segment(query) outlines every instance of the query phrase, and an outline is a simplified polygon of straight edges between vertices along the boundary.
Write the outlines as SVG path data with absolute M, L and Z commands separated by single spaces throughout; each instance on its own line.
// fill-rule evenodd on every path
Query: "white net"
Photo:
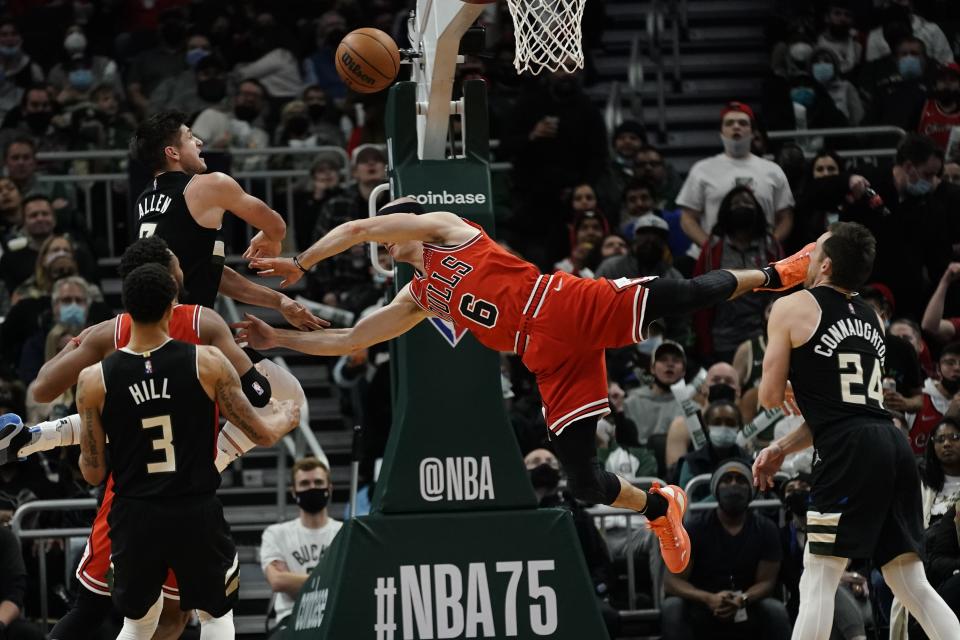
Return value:
M 583 67 L 584 61 L 581 43 L 581 22 L 586 0 L 507 0 L 515 28 L 516 51 L 514 65 L 518 73 L 529 71 L 535 75 L 543 70 L 554 71 L 561 69 L 571 73 Z

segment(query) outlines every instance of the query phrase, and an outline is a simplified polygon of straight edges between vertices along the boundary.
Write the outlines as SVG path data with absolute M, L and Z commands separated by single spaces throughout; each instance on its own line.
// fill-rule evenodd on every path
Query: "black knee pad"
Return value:
M 568 480 L 568 487 L 576 498 L 587 503 L 610 505 L 618 498 L 621 488 L 619 477 L 603 469 L 596 457 L 591 458 L 583 464 L 564 465 Z

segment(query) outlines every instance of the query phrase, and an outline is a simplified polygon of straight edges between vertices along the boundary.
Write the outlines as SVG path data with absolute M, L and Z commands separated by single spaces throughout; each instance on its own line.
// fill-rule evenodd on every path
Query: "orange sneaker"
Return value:
M 796 253 L 770 265 L 776 273 L 779 280 L 779 285 L 774 279 L 768 286 L 756 288 L 757 291 L 784 291 L 804 282 L 810 262 L 810 257 L 816 246 L 816 242 L 811 242 Z
M 683 518 L 687 509 L 688 501 L 686 494 L 679 486 L 669 485 L 662 487 L 657 483 L 653 483 L 649 492 L 662 496 L 668 503 L 667 514 L 648 522 L 648 526 L 658 538 L 662 555 L 668 569 L 673 573 L 678 574 L 683 572 L 689 564 L 691 553 L 691 545 L 689 537 L 683 526 Z

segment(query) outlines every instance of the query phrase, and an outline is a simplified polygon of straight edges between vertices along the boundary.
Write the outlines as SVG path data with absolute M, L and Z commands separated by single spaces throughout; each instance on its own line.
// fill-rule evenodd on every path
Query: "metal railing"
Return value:
M 875 164 L 881 158 L 892 157 L 896 155 L 896 146 L 907 133 L 901 127 L 880 125 L 878 126 L 849 127 L 769 131 L 766 136 L 771 140 L 801 140 L 815 138 L 825 139 L 843 137 L 862 138 L 881 138 L 892 141 L 895 136 L 894 146 L 888 146 L 873 148 L 863 148 L 836 150 L 838 156 L 845 159 L 861 159 L 868 160 Z M 807 159 L 814 157 L 816 152 L 805 149 L 804 154 Z

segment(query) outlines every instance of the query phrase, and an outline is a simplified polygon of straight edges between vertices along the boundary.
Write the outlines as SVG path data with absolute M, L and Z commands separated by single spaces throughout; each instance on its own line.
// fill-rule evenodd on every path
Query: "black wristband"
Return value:
M 297 268 L 301 270 L 301 272 L 306 273 L 310 270 L 306 268 L 299 262 L 299 257 L 295 255 L 292 259 L 293 262 Z
M 766 275 L 766 281 L 761 288 L 770 289 L 778 289 L 782 287 L 782 282 L 779 274 L 773 265 L 762 268 L 761 271 Z
M 253 406 L 259 408 L 266 406 L 269 402 L 271 395 L 271 389 L 269 381 L 252 365 L 249 370 L 240 377 L 241 385 L 244 394 Z

